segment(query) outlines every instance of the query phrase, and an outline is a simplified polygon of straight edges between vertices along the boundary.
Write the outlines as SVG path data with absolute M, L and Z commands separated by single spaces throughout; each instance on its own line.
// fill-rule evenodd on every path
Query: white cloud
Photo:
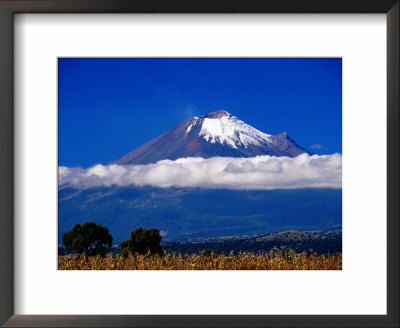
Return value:
M 60 188 L 67 186 L 83 189 L 94 187 L 115 185 L 122 186 L 134 185 L 139 186 L 149 185 L 159 187 L 192 187 L 261 190 L 276 189 L 323 188 L 341 188 L 342 174 L 342 158 L 340 154 L 326 155 L 312 155 L 302 154 L 294 158 L 284 157 L 260 156 L 248 158 L 214 157 L 208 159 L 198 158 L 181 158 L 174 161 L 170 160 L 163 160 L 154 164 L 140 165 L 96 165 L 88 169 L 78 168 L 59 167 L 59 184 Z

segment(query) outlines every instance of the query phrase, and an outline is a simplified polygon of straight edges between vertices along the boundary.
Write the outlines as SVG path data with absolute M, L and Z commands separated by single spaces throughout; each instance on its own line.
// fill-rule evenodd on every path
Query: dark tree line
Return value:
M 119 247 L 111 249 L 113 239 L 108 229 L 93 222 L 86 222 L 81 225 L 77 223 L 70 231 L 63 234 L 62 238 L 65 249 L 68 253 L 84 254 L 87 256 L 94 256 L 98 255 L 103 256 L 108 253 L 120 251 L 122 256 L 126 258 L 129 254 L 154 255 L 156 254 L 163 255 L 164 251 L 161 245 L 161 237 L 158 229 L 153 228 L 147 229 L 140 227 L 130 232 L 130 238 L 121 242 Z M 324 238 L 297 240 L 259 240 L 255 237 L 249 238 L 244 238 L 220 241 L 207 241 L 194 243 L 186 242 L 167 242 L 163 244 L 166 252 L 171 253 L 183 253 L 181 254 L 204 253 L 206 256 L 209 252 L 227 254 L 231 252 L 236 253 L 243 251 L 258 253 L 259 252 L 268 252 L 275 249 L 285 250 L 292 249 L 297 252 L 315 252 L 319 254 L 328 253 L 332 253 L 342 252 L 342 240 L 341 236 L 324 236 Z
M 63 234 L 62 238 L 63 244 L 67 252 L 73 252 L 77 254 L 84 254 L 87 256 L 94 256 L 98 255 L 103 256 L 110 251 L 112 244 L 113 238 L 107 228 L 101 225 L 89 221 L 82 224 L 77 224 L 73 226 L 72 230 Z M 143 255 L 147 254 L 152 255 L 156 254 L 163 255 L 163 250 L 161 246 L 161 236 L 158 229 L 152 228 L 147 230 L 141 227 L 131 231 L 129 240 L 122 241 L 120 245 L 121 253 L 125 258 L 130 254 L 138 253 Z

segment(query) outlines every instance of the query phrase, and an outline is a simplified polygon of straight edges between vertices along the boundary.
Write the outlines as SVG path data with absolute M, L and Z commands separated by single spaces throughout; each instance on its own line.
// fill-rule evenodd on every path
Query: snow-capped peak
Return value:
M 202 124 L 199 136 L 203 137 L 207 142 L 214 143 L 218 143 L 228 145 L 236 149 L 239 147 L 247 148 L 251 144 L 259 146 L 260 145 L 270 142 L 271 135 L 262 132 L 250 126 L 224 110 L 221 110 L 213 112 L 207 114 L 201 118 Z
M 308 152 L 299 146 L 290 138 L 284 133 L 273 135 L 266 134 L 245 123 L 225 110 L 220 110 L 198 117 L 194 117 L 184 120 L 168 131 L 144 144 L 109 164 L 130 165 L 135 165 L 153 163 L 166 159 L 175 160 L 180 158 L 195 157 L 209 158 L 217 156 L 220 157 L 252 157 L 261 155 L 294 157 Z

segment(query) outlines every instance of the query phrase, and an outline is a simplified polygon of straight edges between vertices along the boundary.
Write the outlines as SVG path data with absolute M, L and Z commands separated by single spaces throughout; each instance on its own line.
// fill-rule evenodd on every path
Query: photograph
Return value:
M 342 270 L 342 57 L 298 58 L 237 57 L 155 58 L 91 58 L 59 57 L 57 62 L 58 104 L 58 220 L 58 270 Z

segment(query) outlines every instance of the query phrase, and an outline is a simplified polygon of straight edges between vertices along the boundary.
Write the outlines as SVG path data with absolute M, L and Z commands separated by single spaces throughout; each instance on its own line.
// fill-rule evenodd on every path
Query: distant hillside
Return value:
M 342 207 L 342 193 L 340 189 L 265 190 L 246 191 L 187 188 L 117 187 L 95 188 L 86 190 L 68 189 L 59 190 L 58 216 L 59 242 L 63 233 L 70 230 L 74 224 L 92 220 L 109 228 L 116 244 L 129 237 L 129 233 L 137 227 L 149 228 L 154 227 L 161 231 L 164 241 L 175 241 L 183 239 L 264 234 L 296 229 L 304 231 L 341 229 Z
M 239 237 L 211 238 L 207 238 L 188 241 L 174 242 L 167 242 L 163 243 L 163 248 L 169 253 L 178 253 L 187 254 L 198 253 L 202 251 L 214 251 L 225 254 L 229 254 L 232 250 L 234 253 L 243 252 L 251 252 L 255 253 L 262 252 L 268 252 L 271 250 L 287 250 L 292 249 L 298 252 L 315 252 L 321 254 L 330 253 L 330 254 L 342 252 L 342 241 L 341 230 L 327 231 L 303 231 L 292 230 L 288 231 L 264 235 Z

